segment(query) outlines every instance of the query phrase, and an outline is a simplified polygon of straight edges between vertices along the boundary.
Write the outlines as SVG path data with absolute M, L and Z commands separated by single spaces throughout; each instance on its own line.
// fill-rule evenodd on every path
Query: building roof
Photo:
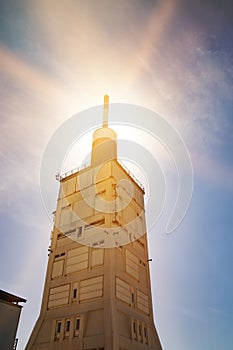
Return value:
M 24 302 L 24 304 L 27 300 L 18 296 L 14 295 L 2 290 L 0 290 L 0 301 L 3 300 L 11 303 L 15 303 Z

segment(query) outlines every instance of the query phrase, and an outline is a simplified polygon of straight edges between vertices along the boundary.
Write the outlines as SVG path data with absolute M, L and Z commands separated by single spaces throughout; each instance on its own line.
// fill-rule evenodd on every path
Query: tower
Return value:
M 144 189 L 117 159 L 117 137 L 115 132 L 108 127 L 108 96 L 104 96 L 104 108 L 103 125 L 93 133 L 91 165 L 60 178 L 60 188 L 51 239 L 51 244 L 42 304 L 40 314 L 27 345 L 26 350 L 151 350 L 162 350 L 161 345 L 154 325 L 148 259 L 147 237 L 146 230 L 144 204 Z

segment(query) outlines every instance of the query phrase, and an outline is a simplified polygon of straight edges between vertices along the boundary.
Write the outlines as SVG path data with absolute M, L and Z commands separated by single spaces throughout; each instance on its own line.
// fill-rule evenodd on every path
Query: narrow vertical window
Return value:
M 142 326 L 140 322 L 138 325 L 138 330 L 139 338 L 140 342 L 144 342 L 143 341 Z
M 135 301 L 136 301 L 134 288 L 132 286 L 130 287 L 131 295 L 131 304 L 130 302 L 131 306 L 131 307 L 135 307 Z
M 132 304 L 134 304 L 135 301 L 134 294 L 133 292 L 131 295 Z
M 57 322 L 57 333 L 59 334 L 61 331 L 61 321 Z
M 73 293 L 73 299 L 76 299 L 77 297 L 77 288 L 74 288 Z
M 69 332 L 70 330 L 70 320 L 67 320 L 66 325 L 66 332 Z
M 61 332 L 61 321 L 57 321 L 56 323 L 55 334 L 55 340 L 59 340 Z
M 133 320 L 132 325 L 132 336 L 133 340 L 137 340 L 137 325 L 135 320 Z
M 80 328 L 80 319 L 79 318 L 77 319 L 76 320 L 75 330 L 79 330 Z
M 79 336 L 80 330 L 80 319 L 78 316 L 75 320 L 74 331 L 74 336 Z
M 70 320 L 66 320 L 65 329 L 65 337 L 69 337 L 70 332 L 70 328 L 71 322 Z
M 78 284 L 76 281 L 72 286 L 72 295 L 71 293 L 72 302 L 76 302 L 78 297 Z
M 144 337 L 144 343 L 147 344 L 148 344 L 148 334 L 147 325 L 144 325 L 144 335 L 143 333 Z

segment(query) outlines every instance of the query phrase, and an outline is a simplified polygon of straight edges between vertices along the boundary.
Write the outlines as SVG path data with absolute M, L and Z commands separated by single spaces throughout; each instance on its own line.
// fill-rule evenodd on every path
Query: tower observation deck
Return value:
M 161 344 L 153 320 L 152 300 L 148 260 L 148 251 L 144 204 L 144 189 L 121 164 L 117 159 L 117 135 L 108 125 L 108 96 L 104 97 L 103 126 L 93 133 L 91 165 L 59 178 L 60 187 L 53 229 L 46 277 L 40 313 L 25 350 L 162 350 Z

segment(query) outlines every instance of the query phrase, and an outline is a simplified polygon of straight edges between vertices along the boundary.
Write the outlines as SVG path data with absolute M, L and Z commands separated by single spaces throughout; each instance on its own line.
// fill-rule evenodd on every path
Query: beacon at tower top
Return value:
M 116 132 L 112 129 L 108 127 L 108 120 L 109 100 L 109 96 L 105 94 L 104 98 L 103 117 L 103 123 L 102 127 L 96 130 L 93 135 L 92 150 L 91 162 L 91 166 L 96 166 L 109 160 L 117 159 L 117 136 Z

